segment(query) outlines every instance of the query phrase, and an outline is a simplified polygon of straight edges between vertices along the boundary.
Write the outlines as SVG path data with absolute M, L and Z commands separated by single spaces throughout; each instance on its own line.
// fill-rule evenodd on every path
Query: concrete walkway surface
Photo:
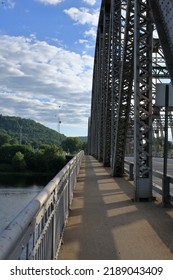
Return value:
M 133 183 L 123 178 L 114 178 L 110 176 L 110 168 L 104 168 L 97 160 L 90 156 L 85 156 L 80 170 L 69 217 L 64 233 L 63 244 L 61 247 L 58 258 L 60 260 L 133 260 L 152 259 L 156 260 L 160 259 L 173 259 L 173 208 L 163 208 L 160 201 L 158 197 L 156 201 L 148 202 L 132 202 L 133 194 L 134 190 Z

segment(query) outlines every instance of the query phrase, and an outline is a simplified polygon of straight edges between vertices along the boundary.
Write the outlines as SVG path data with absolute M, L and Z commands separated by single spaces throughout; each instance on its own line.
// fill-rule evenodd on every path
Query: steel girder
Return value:
M 111 44 L 112 40 L 110 30 L 111 30 L 110 25 L 111 21 L 110 20 L 110 0 L 105 6 L 105 11 L 103 21 L 103 39 L 104 43 L 103 50 L 103 67 L 102 71 L 103 77 L 102 81 L 103 83 L 102 87 L 103 91 L 102 93 L 103 103 L 103 136 L 102 134 L 103 140 L 103 162 L 104 166 L 109 166 L 110 162 L 110 158 L 111 140 L 110 142 L 111 134 Z
M 113 154 L 112 149 L 114 149 L 114 142 L 116 130 L 116 114 L 118 103 L 118 98 L 120 82 L 119 81 L 121 67 L 122 45 L 122 32 L 123 20 L 121 12 L 121 7 L 124 7 L 126 1 L 116 0 L 107 0 L 102 2 L 97 33 L 93 77 L 92 103 L 91 108 L 91 124 L 90 135 L 91 140 L 90 143 L 89 153 L 95 156 L 99 161 L 103 161 L 104 165 L 109 165 Z
M 160 134 L 158 133 L 159 136 L 163 132 L 163 128 L 161 124 L 160 115 L 160 110 L 159 108 L 155 106 L 156 85 L 158 83 L 160 83 L 170 79 L 170 77 L 168 69 L 166 65 L 165 59 L 162 47 L 161 48 L 159 37 L 158 39 L 156 31 L 156 27 L 157 26 L 153 25 L 154 29 L 153 34 L 152 62 L 152 100 L 153 110 L 152 114 L 153 116 L 152 120 L 153 120 L 152 126 L 153 130 L 153 136 L 155 135 L 155 131 L 159 130 Z M 127 145 L 128 145 L 127 149 L 127 154 L 129 154 L 129 150 L 131 152 L 133 151 L 134 127 L 134 95 L 132 95 L 131 104 L 131 106 L 129 118 L 129 125 L 127 139 Z M 170 126 L 172 127 L 171 124 L 170 122 Z
M 96 157 L 97 159 L 101 157 L 100 152 L 101 154 L 101 142 L 99 138 L 100 137 L 100 133 L 99 129 L 101 129 L 101 114 L 102 110 L 101 89 L 101 73 L 100 69 L 102 69 L 102 55 L 103 33 L 103 29 L 102 25 L 99 24 L 97 32 L 97 38 L 95 52 L 94 66 L 93 73 L 92 97 L 91 110 L 91 114 L 89 126 L 90 137 L 89 144 L 90 142 L 88 149 L 89 147 L 88 153 Z
M 135 120 L 134 151 L 135 187 L 135 199 L 138 200 L 143 198 L 152 199 L 152 22 L 150 9 L 149 4 L 147 0 L 141 0 L 139 1 L 135 1 L 135 15 L 134 38 L 134 87 L 135 95 L 134 93 L 135 103 Z
M 161 47 L 159 38 L 153 38 L 153 49 L 152 66 L 152 77 L 156 80 L 157 78 L 157 82 L 161 81 L 163 79 L 169 79 L 170 77 L 170 75 L 168 69 L 166 65 L 166 63 L 162 47 Z
M 117 114 L 119 102 L 119 101 L 120 80 L 122 61 L 122 43 L 124 31 L 124 22 L 125 20 L 123 12 L 122 12 L 124 7 L 125 9 L 126 1 L 116 0 L 117 1 L 112 0 L 111 3 L 111 23 L 112 45 L 112 62 L 111 60 L 112 66 L 112 78 L 111 99 L 111 147 L 110 164 L 113 169 L 114 164 L 115 142 L 117 131 Z
M 134 48 L 134 1 L 129 0 L 127 3 L 127 8 L 125 26 L 124 39 L 122 59 L 122 63 L 120 79 L 120 83 L 118 103 L 117 118 L 117 128 L 114 146 L 113 162 L 112 171 L 113 176 L 123 176 L 124 170 L 124 160 L 126 143 L 128 127 L 129 120 L 130 106 L 132 91 L 133 79 L 134 67 L 133 60 L 134 56 L 133 52 Z
M 105 108 L 104 135 L 104 139 L 103 162 L 104 166 L 114 165 L 114 159 L 113 159 L 115 148 L 115 140 L 117 132 L 117 112 L 119 104 L 120 75 L 121 71 L 122 61 L 122 55 L 123 51 L 122 47 L 122 43 L 124 40 L 124 28 L 125 16 L 124 18 L 126 3 L 128 1 L 116 0 L 111 0 L 110 3 L 109 8 L 107 8 L 108 15 L 109 19 L 109 24 L 107 25 L 108 29 L 106 31 L 109 36 L 106 41 L 109 43 L 106 54 L 108 54 L 103 57 L 106 61 L 107 69 L 107 75 L 105 93 L 105 100 L 106 104 Z
M 171 0 L 165 0 L 167 1 L 159 0 L 149 0 L 150 5 L 154 19 L 159 37 L 163 50 L 167 66 L 173 84 L 173 27 L 173 1 Z
M 97 69 L 96 76 L 93 78 L 95 79 L 96 101 L 95 101 L 97 105 L 97 113 L 96 117 L 93 121 L 95 125 L 95 133 L 97 133 L 97 139 L 96 156 L 99 161 L 102 161 L 103 157 L 103 89 L 102 91 L 103 80 L 102 82 L 103 76 L 102 72 L 103 66 L 103 27 L 101 24 L 100 27 L 98 31 L 98 42 L 97 57 L 97 61 L 96 66 L 97 64 Z
M 89 130 L 90 138 L 89 153 L 93 155 L 106 165 L 111 164 L 113 176 L 122 176 L 124 168 L 124 154 L 128 128 L 128 123 L 134 133 L 135 181 L 135 199 L 145 198 L 152 199 L 152 102 L 154 99 L 154 93 L 152 97 L 152 88 L 158 79 L 168 78 L 170 73 L 173 81 L 173 8 L 173 2 L 170 0 L 165 1 L 159 0 L 120 0 L 102 0 L 97 35 L 94 65 L 91 116 Z M 153 39 L 153 17 L 158 31 L 160 41 Z M 154 54 L 156 47 L 159 55 L 152 55 L 152 48 Z M 152 84 L 152 76 L 155 80 Z M 165 64 L 164 56 L 166 60 L 166 66 Z M 161 42 L 162 48 L 159 47 Z
M 108 30 L 108 23 L 107 6 L 102 3 L 99 20 L 99 24 L 98 26 L 96 43 L 95 54 L 94 66 L 93 77 L 92 103 L 91 110 L 91 128 L 90 132 L 91 136 L 91 149 L 90 153 L 96 157 L 99 161 L 103 161 L 103 152 L 104 134 L 103 136 L 104 131 L 105 109 L 105 102 L 106 98 L 105 95 L 107 80 L 106 74 L 107 66 L 107 59 L 108 53 L 107 55 L 108 40 L 106 31 Z M 109 6 L 109 0 L 108 3 Z M 106 59 L 105 57 L 106 54 Z

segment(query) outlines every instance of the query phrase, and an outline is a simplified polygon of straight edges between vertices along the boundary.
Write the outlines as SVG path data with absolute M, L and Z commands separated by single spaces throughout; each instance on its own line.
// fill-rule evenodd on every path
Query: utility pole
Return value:
M 58 106 L 58 110 L 57 119 L 57 130 L 60 134 L 60 128 L 61 122 L 59 114 L 59 109 L 60 111 L 61 106 Z

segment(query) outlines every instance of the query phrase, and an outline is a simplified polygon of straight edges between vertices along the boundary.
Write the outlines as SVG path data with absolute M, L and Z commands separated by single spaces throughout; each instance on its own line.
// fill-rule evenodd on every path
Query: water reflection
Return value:
M 47 175 L 32 175 L 34 176 L 28 175 L 11 174 L 9 175 L 0 175 L 0 188 L 17 188 L 24 187 L 26 188 L 34 186 L 44 186 L 50 181 L 52 177 Z
M 0 231 L 4 229 L 28 203 L 38 194 L 52 178 L 53 177 L 47 176 L 35 176 L 13 175 L 0 175 Z

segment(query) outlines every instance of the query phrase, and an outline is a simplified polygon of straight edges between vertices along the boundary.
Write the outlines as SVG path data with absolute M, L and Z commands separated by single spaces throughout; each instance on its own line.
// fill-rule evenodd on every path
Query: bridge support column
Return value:
M 134 146 L 135 150 L 134 169 L 135 191 L 134 197 L 136 201 L 140 201 L 142 199 L 152 199 L 152 22 L 150 9 L 149 4 L 147 0 L 137 1 L 135 3 L 135 16 L 134 39 L 134 89 L 135 97 L 134 95 L 135 115 L 135 125 Z
M 124 173 L 124 162 L 127 134 L 129 122 L 130 106 L 131 98 L 133 90 L 132 91 L 133 79 L 133 61 L 134 54 L 133 56 L 134 42 L 134 1 L 129 0 L 126 4 L 126 17 L 124 23 L 124 31 L 122 34 L 122 39 L 124 39 L 122 46 L 122 57 L 120 77 L 118 97 L 118 104 L 116 114 L 117 123 L 116 124 L 116 130 L 114 142 L 113 154 L 112 175 L 118 177 L 122 177 Z

